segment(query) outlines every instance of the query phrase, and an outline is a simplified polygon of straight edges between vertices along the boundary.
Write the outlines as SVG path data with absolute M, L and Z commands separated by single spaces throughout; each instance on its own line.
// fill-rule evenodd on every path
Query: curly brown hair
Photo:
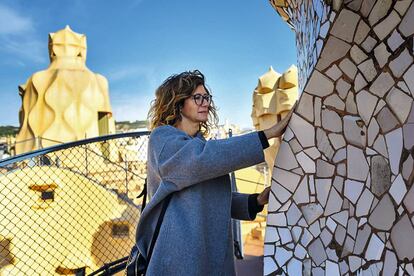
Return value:
M 179 74 L 175 74 L 169 77 L 156 89 L 155 94 L 156 98 L 152 101 L 148 116 L 150 130 L 163 125 L 171 125 L 173 126 L 182 119 L 180 110 L 184 104 L 185 99 L 191 97 L 196 88 L 200 85 L 203 85 L 204 89 L 211 95 L 210 90 L 206 87 L 204 75 L 198 70 L 186 71 Z M 209 133 L 212 127 L 218 125 L 218 120 L 217 109 L 212 101 L 209 107 L 209 112 L 208 121 L 200 123 L 200 130 L 205 136 Z

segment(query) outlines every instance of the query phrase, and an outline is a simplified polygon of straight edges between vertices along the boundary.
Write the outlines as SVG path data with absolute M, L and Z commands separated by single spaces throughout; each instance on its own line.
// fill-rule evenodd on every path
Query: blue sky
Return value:
M 220 122 L 228 121 L 244 127 L 252 127 L 250 119 L 252 92 L 256 85 L 258 76 L 266 72 L 271 64 L 277 72 L 282 72 L 296 61 L 294 34 L 273 9 L 267 0 L 211 0 L 207 1 L 195 0 L 185 0 L 165 1 L 143 0 L 102 1 L 96 0 L 66 0 L 52 1 L 0 0 L 0 125 L 18 125 L 18 113 L 21 103 L 17 86 L 25 82 L 30 75 L 37 71 L 46 69 L 49 63 L 47 46 L 48 40 L 48 33 L 57 31 L 68 25 L 76 32 L 86 34 L 88 46 L 87 63 L 88 68 L 108 78 L 112 108 L 116 121 L 145 119 L 155 88 L 169 75 L 191 69 L 200 69 L 206 76 L 208 85 L 212 90 L 216 104 L 219 108 Z

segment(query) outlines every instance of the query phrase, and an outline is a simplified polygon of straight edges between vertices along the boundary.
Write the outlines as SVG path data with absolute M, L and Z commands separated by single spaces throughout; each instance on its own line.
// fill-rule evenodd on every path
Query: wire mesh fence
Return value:
M 141 202 L 136 197 L 142 189 L 146 176 L 146 168 L 148 132 L 138 132 L 105 136 L 59 145 L 17 156 L 0 162 L 0 275 L 83 275 L 95 270 L 107 263 L 127 255 L 135 240 L 135 229 L 139 216 Z

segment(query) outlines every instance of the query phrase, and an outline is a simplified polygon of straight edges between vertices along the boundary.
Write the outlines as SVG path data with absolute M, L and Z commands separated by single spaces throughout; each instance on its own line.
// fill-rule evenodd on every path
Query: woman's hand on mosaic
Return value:
M 268 139 L 275 138 L 282 136 L 286 129 L 293 113 L 296 107 L 297 103 L 297 101 L 293 106 L 289 112 L 282 120 L 277 123 L 272 127 L 266 130 L 264 130 L 264 133 Z
M 270 187 L 266 187 L 257 197 L 257 202 L 259 206 L 262 206 L 268 204 L 270 191 Z

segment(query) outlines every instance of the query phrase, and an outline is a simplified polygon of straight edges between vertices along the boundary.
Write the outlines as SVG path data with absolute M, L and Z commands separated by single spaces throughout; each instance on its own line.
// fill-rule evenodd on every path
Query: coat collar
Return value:
M 199 133 L 198 131 L 194 137 L 200 138 L 201 140 L 206 141 L 206 140 L 202 133 L 199 131 Z

